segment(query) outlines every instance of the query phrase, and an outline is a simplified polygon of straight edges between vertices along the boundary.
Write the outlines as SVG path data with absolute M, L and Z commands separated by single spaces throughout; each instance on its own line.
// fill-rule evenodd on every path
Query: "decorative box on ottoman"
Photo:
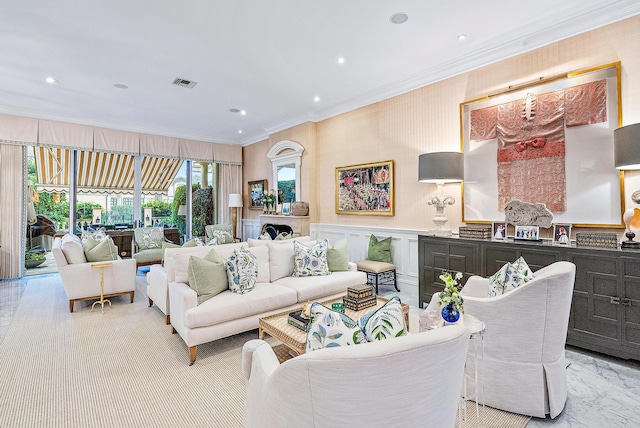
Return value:
M 361 284 L 363 285 L 358 285 L 352 286 L 347 288 L 347 296 L 354 299 L 359 299 L 371 296 L 373 296 L 373 285 Z
M 363 309 L 371 307 L 376 306 L 377 302 L 377 297 L 373 295 L 359 299 L 353 298 L 349 296 L 344 296 L 343 299 L 344 306 L 349 309 L 356 311 L 359 311 Z

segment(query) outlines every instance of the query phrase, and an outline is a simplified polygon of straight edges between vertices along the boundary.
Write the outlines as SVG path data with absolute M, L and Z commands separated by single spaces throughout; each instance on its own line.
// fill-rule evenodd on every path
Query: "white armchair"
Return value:
M 452 326 L 428 332 L 348 347 L 323 349 L 304 354 L 280 364 L 269 344 L 260 340 L 252 340 L 244 344 L 242 364 L 243 373 L 247 380 L 244 428 L 275 427 L 282 428 L 348 426 L 370 427 L 413 426 L 453 427 L 459 400 L 469 339 L 469 330 L 460 326 Z
M 61 238 L 55 238 L 52 250 L 63 285 L 69 301 L 69 308 L 72 313 L 75 301 L 81 300 L 100 299 L 100 291 L 101 274 L 98 268 L 92 268 L 92 263 L 83 261 L 82 246 L 78 244 L 80 248 L 76 251 L 75 260 L 69 255 L 70 261 L 63 251 Z M 104 268 L 104 297 L 108 297 L 120 295 L 129 294 L 131 304 L 134 299 L 136 272 L 136 263 L 134 259 L 119 259 L 113 261 L 111 266 Z
M 485 404 L 506 411 L 542 418 L 548 413 L 553 419 L 563 411 L 567 397 L 565 347 L 575 276 L 575 264 L 563 261 L 554 263 L 535 272 L 535 279 L 503 295 L 488 298 L 489 280 L 476 276 L 470 277 L 461 292 L 464 299 L 464 312 L 480 319 L 486 326 L 484 337 L 483 391 Z M 439 307 L 439 299 L 436 293 L 427 310 Z M 468 358 L 467 369 L 473 369 L 474 358 Z

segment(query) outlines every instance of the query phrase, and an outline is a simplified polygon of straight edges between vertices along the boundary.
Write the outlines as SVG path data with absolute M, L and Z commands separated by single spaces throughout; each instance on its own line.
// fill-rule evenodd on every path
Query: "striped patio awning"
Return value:
M 79 151 L 78 158 L 78 168 L 77 191 L 81 193 L 93 193 L 128 194 L 133 193 L 134 179 L 134 155 L 97 152 Z M 69 181 L 68 176 L 68 168 L 71 151 L 66 149 L 47 147 L 34 147 L 34 153 L 38 179 L 37 188 L 38 192 L 68 192 Z M 142 194 L 166 194 L 168 189 L 181 166 L 183 161 L 178 159 L 143 156 L 141 165 L 142 175 Z

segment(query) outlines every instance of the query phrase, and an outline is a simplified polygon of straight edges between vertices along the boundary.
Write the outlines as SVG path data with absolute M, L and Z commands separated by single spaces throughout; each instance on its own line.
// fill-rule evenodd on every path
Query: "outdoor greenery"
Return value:
M 285 202 L 293 202 L 296 200 L 295 195 L 295 180 L 278 180 L 278 204 L 281 204 Z
M 185 216 L 179 216 L 178 212 L 180 205 L 186 205 L 186 185 L 176 187 L 174 198 L 171 209 L 172 210 L 171 215 L 171 223 L 176 224 L 179 230 L 181 235 L 185 235 L 186 221 Z M 201 188 L 199 183 L 196 183 L 192 185 L 192 193 Z

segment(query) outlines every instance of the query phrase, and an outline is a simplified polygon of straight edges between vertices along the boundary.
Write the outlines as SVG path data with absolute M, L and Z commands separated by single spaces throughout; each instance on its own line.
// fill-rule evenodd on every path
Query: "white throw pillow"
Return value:
M 299 242 L 310 247 L 316 244 L 316 241 L 302 241 L 291 240 L 287 241 L 280 241 L 284 243 L 269 242 L 267 246 L 269 249 L 270 271 L 270 282 L 274 282 L 285 277 L 292 276 L 294 268 L 294 242 Z
M 311 276 L 321 276 L 330 274 L 327 260 L 328 242 L 326 239 L 317 243 L 316 245 L 309 247 L 298 242 L 294 242 L 294 270 L 292 276 L 300 277 Z
M 269 249 L 265 246 L 258 247 L 252 247 L 248 249 L 250 253 L 255 256 L 258 264 L 258 275 L 256 281 L 262 283 L 266 283 L 270 282 L 269 252 Z
M 67 260 L 67 263 L 72 264 L 85 263 L 87 262 L 82 244 L 81 239 L 75 235 L 71 234 L 65 234 L 61 240 L 61 249 L 64 255 Z
M 521 257 L 513 263 L 507 263 L 497 272 L 489 278 L 489 286 L 488 297 L 492 297 L 504 294 L 517 288 L 521 285 L 526 283 L 536 278 L 526 263 L 524 259 Z

